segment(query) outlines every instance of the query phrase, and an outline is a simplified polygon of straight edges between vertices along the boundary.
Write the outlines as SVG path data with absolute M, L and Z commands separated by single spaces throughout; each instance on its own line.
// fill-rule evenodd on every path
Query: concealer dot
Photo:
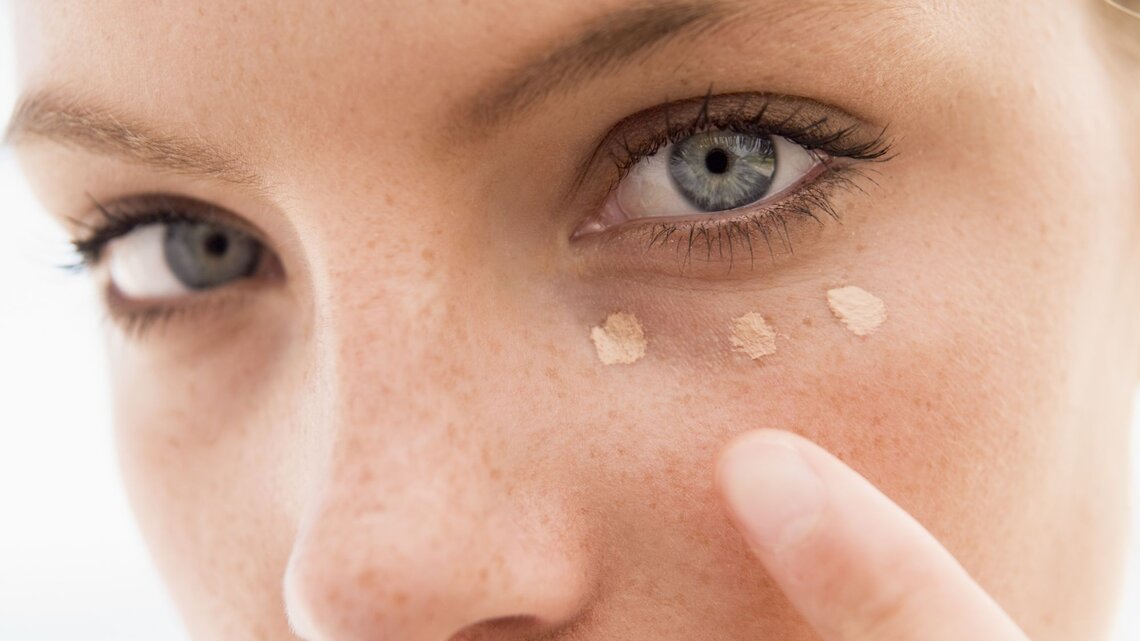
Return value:
M 777 350 L 775 331 L 770 327 L 761 314 L 753 312 L 734 319 L 731 340 L 735 350 L 743 353 L 753 360 L 774 354 Z
M 848 286 L 827 291 L 827 297 L 829 306 L 834 315 L 854 334 L 858 336 L 866 336 L 875 331 L 886 319 L 886 308 L 882 300 L 874 296 L 861 288 L 854 286 Z
M 617 312 L 609 315 L 602 326 L 591 328 L 590 337 L 594 344 L 599 359 L 606 365 L 635 363 L 645 355 L 647 343 L 641 326 L 638 320 L 633 314 L 625 312 Z

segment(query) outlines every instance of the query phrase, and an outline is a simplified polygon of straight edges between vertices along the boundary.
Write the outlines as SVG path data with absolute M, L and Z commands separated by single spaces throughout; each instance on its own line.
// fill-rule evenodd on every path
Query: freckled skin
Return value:
M 60 219 L 84 214 L 87 192 L 107 198 L 135 191 L 172 191 L 219 204 L 262 228 L 287 277 L 239 305 L 172 322 L 139 340 L 111 331 L 115 413 L 124 477 L 146 538 L 195 639 L 508 639 L 815 639 L 748 552 L 712 490 L 712 464 L 720 448 L 739 431 L 768 426 L 800 432 L 842 458 L 925 524 L 1036 641 L 1102 638 L 1109 621 L 1122 555 L 1129 400 L 1140 361 L 1140 207 L 1136 150 L 1123 145 L 1135 117 L 1091 36 L 1093 3 L 1012 1 L 925 4 L 894 23 L 846 2 L 805 2 L 799 30 L 766 31 L 762 20 L 722 32 L 739 61 L 719 46 L 691 44 L 541 105 L 487 140 L 459 139 L 446 128 L 453 108 L 526 52 L 622 0 L 569 3 L 203 2 L 92 0 L 59 11 L 49 2 L 16 3 L 25 86 L 66 85 L 171 131 L 193 134 L 248 154 L 274 193 L 158 173 L 42 142 L 19 149 L 30 181 Z M 676 255 L 654 253 L 652 278 L 604 273 L 605 256 L 577 252 L 565 240 L 588 211 L 563 206 L 551 186 L 565 183 L 604 131 L 625 116 L 676 97 L 704 94 L 713 87 L 794 94 L 832 102 L 892 128 L 897 158 L 875 167 L 875 183 L 836 198 L 844 223 L 792 225 L 795 252 L 735 266 L 732 280 L 678 273 Z M 652 340 L 644 359 L 626 367 L 600 365 L 588 329 L 615 309 L 635 314 Z M 873 335 L 857 340 L 830 315 L 825 292 L 853 282 L 889 302 L 889 318 Z M 731 320 L 757 309 L 778 330 L 780 349 L 759 365 L 731 351 Z

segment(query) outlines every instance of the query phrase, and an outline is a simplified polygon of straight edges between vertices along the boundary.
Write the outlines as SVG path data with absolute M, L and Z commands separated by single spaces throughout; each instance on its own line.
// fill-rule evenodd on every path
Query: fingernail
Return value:
M 719 470 L 720 480 L 727 503 L 753 546 L 762 551 L 777 552 L 803 539 L 815 526 L 826 503 L 822 481 L 794 445 L 779 434 L 761 432 L 746 436 L 729 447 L 722 457 Z

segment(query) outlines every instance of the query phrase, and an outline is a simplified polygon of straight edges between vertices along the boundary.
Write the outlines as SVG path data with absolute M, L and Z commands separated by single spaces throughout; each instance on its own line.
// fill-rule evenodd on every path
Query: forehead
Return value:
M 52 81 L 95 94 L 127 94 L 144 110 L 152 95 L 165 98 L 164 111 L 219 109 L 219 100 L 239 102 L 235 89 L 255 95 L 260 104 L 243 104 L 247 110 L 281 110 L 318 97 L 322 103 L 352 104 L 365 95 L 373 110 L 391 111 L 419 96 L 455 101 L 562 46 L 595 36 L 595 44 L 620 49 L 638 44 L 610 39 L 604 28 L 639 16 L 641 24 L 630 27 L 636 38 L 652 44 L 657 32 L 686 31 L 693 40 L 724 44 L 714 55 L 722 65 L 736 56 L 762 49 L 773 65 L 793 48 L 821 54 L 824 49 L 849 50 L 873 45 L 874 34 L 893 30 L 892 39 L 908 31 L 926 38 L 933 27 L 919 0 L 813 0 L 791 4 L 780 2 L 635 2 L 628 0 L 493 2 L 402 2 L 361 0 L 338 2 L 256 0 L 230 3 L 166 1 L 110 0 L 71 3 L 65 11 L 57 5 L 26 0 L 15 5 L 25 81 L 32 86 Z M 861 41 L 837 28 L 856 20 Z
M 561 0 L 514 2 L 347 0 L 343 2 L 254 0 L 229 3 L 180 1 L 97 0 L 60 5 L 26 0 L 15 5 L 23 83 L 30 92 L 59 91 L 156 129 L 226 144 L 267 162 L 300 163 L 297 156 L 327 153 L 336 158 L 359 152 L 362 139 L 433 149 L 436 156 L 461 149 L 459 132 L 492 132 L 492 122 L 558 109 L 559 118 L 614 121 L 659 102 L 717 91 L 759 90 L 813 97 L 880 120 L 895 120 L 898 106 L 912 101 L 938 70 L 956 67 L 984 74 L 997 43 L 1014 41 L 1008 29 L 1040 29 L 1040 21 L 1060 21 L 1061 3 L 1026 14 L 1022 1 L 953 3 L 906 0 L 703 1 Z M 867 86 L 877 87 L 873 102 L 865 95 Z

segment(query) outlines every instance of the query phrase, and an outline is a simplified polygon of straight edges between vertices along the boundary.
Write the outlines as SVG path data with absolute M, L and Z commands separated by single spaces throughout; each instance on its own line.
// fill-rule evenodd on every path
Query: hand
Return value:
M 931 534 L 861 476 L 815 444 L 788 432 L 762 430 L 738 436 L 722 453 L 717 468 L 717 484 L 740 531 L 764 566 L 802 615 L 826 641 L 1027 641 L 1023 632 L 977 584 Z

